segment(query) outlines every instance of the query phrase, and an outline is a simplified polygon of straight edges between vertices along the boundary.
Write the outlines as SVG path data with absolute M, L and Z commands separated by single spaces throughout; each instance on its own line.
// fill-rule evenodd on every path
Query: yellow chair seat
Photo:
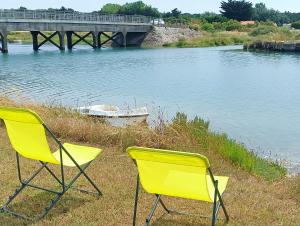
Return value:
M 229 178 L 230 177 L 218 176 L 214 176 L 214 179 L 217 180 L 218 180 L 218 189 L 220 193 L 220 195 L 222 195 L 226 188 Z M 215 190 L 214 186 L 210 177 L 210 175 L 207 175 L 207 183 L 209 194 L 211 198 L 212 202 L 211 200 L 212 203 L 214 199 L 214 194 Z
M 211 169 L 209 161 L 206 157 L 200 154 L 168 150 L 140 147 L 128 147 L 127 151 L 129 155 L 134 161 L 137 167 L 138 173 L 134 211 L 133 225 L 136 225 L 136 219 L 138 203 L 139 182 L 147 193 L 156 195 L 156 200 L 146 221 L 145 225 L 149 225 L 150 221 L 159 202 L 168 213 L 170 212 L 161 199 L 161 195 L 204 201 L 214 204 L 212 220 L 212 225 L 214 226 L 216 222 L 218 211 L 220 206 L 222 207 L 227 221 L 230 220 L 223 202 L 222 195 L 226 188 L 229 178 L 222 176 L 214 176 Z
M 138 169 L 141 183 L 145 191 L 152 194 L 157 194 L 190 199 L 205 201 L 212 203 L 214 202 L 214 197 L 215 189 L 211 177 L 207 174 L 207 170 L 210 166 L 208 159 L 204 156 L 199 154 L 166 150 L 137 147 L 131 147 L 127 149 L 129 154 L 136 162 Z M 218 180 L 218 189 L 221 195 L 225 190 L 229 178 L 221 176 L 214 176 L 214 180 Z
M 75 160 L 80 166 L 85 164 L 93 160 L 100 154 L 102 150 L 97 148 L 84 146 L 75 145 L 67 143 L 66 142 L 63 146 L 68 152 Z M 71 167 L 75 167 L 76 166 L 74 163 L 64 151 L 62 152 L 63 164 L 63 165 Z M 53 155 L 58 162 L 60 163 L 60 150 L 57 150 L 57 151 L 53 153 Z

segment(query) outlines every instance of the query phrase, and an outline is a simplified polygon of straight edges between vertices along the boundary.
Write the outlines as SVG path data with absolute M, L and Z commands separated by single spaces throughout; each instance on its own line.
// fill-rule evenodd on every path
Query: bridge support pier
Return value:
M 38 46 L 38 33 L 40 32 L 36 31 L 31 31 L 33 45 L 33 49 L 34 51 L 38 51 L 39 47 Z
M 142 44 L 147 35 L 147 33 L 143 32 L 128 32 L 126 35 L 126 45 L 129 47 L 140 47 Z
M 97 48 L 101 48 L 102 47 L 101 36 L 102 32 L 96 32 L 97 38 L 96 36 L 97 40 Z
M 118 32 L 114 33 L 110 36 L 106 33 L 102 32 L 99 32 L 98 37 L 98 47 L 101 48 L 102 46 L 110 41 L 112 42 L 112 47 L 126 47 L 126 42 L 124 42 L 124 37 L 122 32 Z M 101 42 L 101 35 L 105 36 L 107 39 L 105 41 Z
M 53 33 L 49 36 L 47 36 L 41 32 L 39 31 L 31 31 L 32 38 L 33 44 L 33 49 L 34 51 L 38 51 L 40 47 L 44 45 L 45 43 L 49 42 L 55 46 L 59 49 L 63 51 L 64 49 L 65 51 L 65 45 L 64 40 L 65 32 L 61 32 L 57 31 Z M 59 44 L 58 44 L 51 39 L 57 35 L 59 38 Z M 38 40 L 39 35 L 45 39 L 40 43 L 39 42 L 39 38 Z
M 60 31 L 59 33 L 58 31 L 59 43 L 59 49 L 62 51 L 66 50 L 65 49 L 65 36 L 66 32 L 62 31 Z
M 123 46 L 126 47 L 127 47 L 127 32 L 122 32 L 123 38 Z
M 74 46 L 81 42 L 84 42 L 90 46 L 95 49 L 98 45 L 97 40 L 97 36 L 96 32 L 92 32 L 92 31 L 87 33 L 82 36 L 77 33 L 73 31 L 68 31 L 66 32 L 67 40 L 67 48 L 70 50 L 72 50 Z M 90 36 L 92 37 L 92 42 L 86 39 Z M 73 36 L 77 37 L 77 40 L 75 41 L 73 40 Z
M 71 50 L 73 48 L 72 43 L 73 45 L 72 36 L 73 32 L 72 31 L 68 31 L 66 32 L 67 42 L 67 46 L 68 50 Z
M 7 32 L 5 31 L 0 31 L 0 42 L 1 46 L 0 47 L 0 51 L 3 53 L 8 53 L 8 47 Z

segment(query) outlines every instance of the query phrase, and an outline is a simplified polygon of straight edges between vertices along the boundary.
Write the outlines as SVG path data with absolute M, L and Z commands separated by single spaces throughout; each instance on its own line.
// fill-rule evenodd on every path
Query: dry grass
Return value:
M 139 126 L 120 129 L 111 127 L 104 124 L 100 121 L 80 116 L 58 108 L 47 108 L 28 103 L 25 107 L 29 107 L 38 113 L 61 140 L 86 145 L 101 147 L 104 151 L 89 168 L 88 173 L 102 189 L 104 195 L 99 199 L 70 190 L 44 220 L 36 223 L 25 222 L 5 214 L 0 214 L 0 225 L 106 225 L 131 225 L 136 171 L 135 166 L 124 151 L 127 146 L 136 145 L 192 151 L 202 153 L 210 159 L 215 174 L 229 176 L 230 180 L 224 198 L 231 219 L 228 225 L 299 225 L 300 219 L 300 193 L 299 189 L 300 177 L 286 178 L 271 183 L 252 175 L 228 161 L 211 148 L 207 149 L 203 147 L 183 129 L 171 126 L 161 126 L 156 129 L 150 129 L 145 126 Z M 3 125 L 0 129 L 0 199 L 2 204 L 18 185 L 16 174 L 15 154 L 10 145 Z M 39 192 L 29 189 L 13 203 L 12 208 L 30 213 L 39 210 L 50 198 L 49 193 Z M 189 226 L 196 225 L 210 225 L 210 220 L 192 216 L 167 215 L 159 208 L 153 220 L 152 225 L 185 225 Z M 210 215 L 212 206 L 206 203 L 174 198 L 165 198 L 167 205 L 185 211 Z M 152 203 L 153 197 L 142 192 L 138 216 L 138 225 L 142 225 Z M 28 175 L 36 166 L 35 162 L 22 159 L 24 172 Z M 44 185 L 53 185 L 51 178 L 44 174 L 35 182 Z M 6 99 L 0 98 L 0 105 L 16 105 Z M 84 186 L 86 182 L 82 179 L 78 182 L 78 186 Z M 72 169 L 68 171 L 68 176 L 75 173 Z M 220 226 L 223 221 L 219 221 Z

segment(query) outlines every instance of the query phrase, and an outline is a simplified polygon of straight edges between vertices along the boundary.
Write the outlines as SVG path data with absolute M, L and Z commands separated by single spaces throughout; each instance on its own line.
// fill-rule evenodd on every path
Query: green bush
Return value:
M 241 23 L 235 20 L 228 20 L 230 21 L 224 22 L 224 26 L 226 31 L 231 31 L 240 30 L 242 27 L 242 25 L 240 24 Z
M 225 23 L 223 22 L 214 22 L 212 23 L 216 31 L 217 30 L 225 30 Z
M 212 25 L 213 25 L 215 30 L 216 30 L 225 31 L 223 30 L 230 31 L 238 31 L 242 29 L 244 27 L 240 24 L 241 23 L 235 20 L 229 20 L 225 22 L 213 22 Z
M 292 24 L 291 26 L 296 29 L 300 29 L 300 21 L 297 21 L 293 23 Z
M 181 47 L 185 47 L 185 46 L 187 43 L 185 38 L 180 38 L 176 44 L 176 46 L 180 48 Z
M 214 25 L 211 23 L 204 23 L 201 25 L 201 29 L 207 31 L 211 32 L 215 30 Z
M 277 30 L 277 27 L 273 26 L 259 26 L 256 28 L 251 32 L 250 33 L 251 36 L 255 36 L 264 35 L 277 32 L 278 28 Z

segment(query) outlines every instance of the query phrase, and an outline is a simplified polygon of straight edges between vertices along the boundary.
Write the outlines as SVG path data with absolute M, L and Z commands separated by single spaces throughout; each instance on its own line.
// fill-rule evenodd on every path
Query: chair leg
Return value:
M 161 195 L 157 195 L 156 193 L 156 197 L 159 197 L 159 201 L 164 210 L 165 210 L 168 214 L 172 211 L 168 209 L 162 200 L 160 196 Z
M 226 218 L 226 222 L 230 221 L 229 220 L 229 216 L 225 207 L 222 196 L 220 194 L 218 190 L 218 195 L 219 201 L 224 213 Z
M 97 193 L 95 192 L 83 189 L 82 189 L 72 186 L 70 189 L 76 190 L 80 192 L 88 194 L 95 195 L 99 196 L 99 195 L 98 191 Z M 65 187 L 64 183 L 52 172 L 48 166 L 45 166 L 45 168 L 49 173 L 60 185 Z M 44 164 L 42 161 L 41 164 Z
M 157 195 L 157 197 L 153 204 L 152 208 L 148 216 L 144 225 L 144 226 L 148 226 L 149 225 L 152 218 L 159 203 L 160 197 L 160 195 Z
M 95 189 L 97 192 L 98 196 L 102 196 L 103 194 L 97 186 L 90 178 L 83 170 L 82 173 L 83 175 Z M 92 162 L 88 163 L 88 166 L 90 163 Z
M 21 176 L 20 175 L 22 174 L 18 174 L 19 176 L 20 181 L 21 185 L 20 187 L 16 189 L 14 193 L 10 196 L 9 197 L 8 201 L 1 207 L 1 209 L 5 208 L 3 209 L 7 208 L 7 207 L 21 192 L 24 188 L 28 186 L 28 185 L 42 170 L 45 166 L 45 164 L 39 168 L 31 177 L 24 182 L 21 180 Z M 19 171 L 20 173 L 19 169 L 20 170 L 18 165 L 18 173 Z
M 47 167 L 47 163 L 45 163 L 41 162 L 42 166 L 28 179 L 24 181 L 22 179 L 21 175 L 21 171 L 19 159 L 19 156 L 17 155 L 18 177 L 20 181 L 21 185 L 14 193 L 13 195 L 9 196 L 9 198 L 7 202 L 0 208 L 0 212 L 5 212 L 10 214 L 16 217 L 21 218 L 27 220 L 34 221 L 39 220 L 47 215 L 48 213 L 55 205 L 68 190 L 72 188 L 72 186 L 76 181 L 82 174 L 86 176 L 86 178 L 90 181 L 92 185 L 94 184 L 85 173 L 84 170 L 89 166 L 91 162 L 90 162 L 81 168 L 80 166 L 80 172 L 72 179 L 70 183 L 66 185 L 58 179 L 54 173 Z M 49 192 L 56 194 L 56 197 L 50 201 L 47 207 L 39 214 L 33 218 L 28 217 L 19 213 L 13 211 L 8 208 L 9 204 L 23 191 L 23 189 L 27 187 L 30 187 L 41 190 Z M 59 184 L 64 186 L 62 192 L 59 192 L 44 188 L 34 185 L 30 184 L 30 183 L 44 168 L 56 179 Z M 77 189 L 85 192 L 89 192 L 84 190 L 79 189 Z M 97 190 L 101 193 L 99 189 Z
M 212 221 L 212 226 L 215 226 L 217 215 L 216 216 L 217 210 L 217 199 L 218 195 L 217 197 L 218 191 L 218 182 L 216 179 L 215 183 L 215 187 L 214 200 L 213 206 Z
M 97 191 L 98 195 L 99 196 L 103 195 L 99 188 L 96 185 L 89 177 L 79 165 L 76 161 L 62 145 L 61 147 L 63 150 L 76 166 L 78 169 L 84 176 L 95 189 Z M 88 163 L 86 164 L 89 165 L 92 161 Z
M 136 218 L 137 212 L 138 202 L 139 186 L 139 182 L 140 184 L 139 179 L 139 173 L 137 176 L 136 188 L 135 199 L 134 207 L 133 222 L 133 226 L 136 226 Z

